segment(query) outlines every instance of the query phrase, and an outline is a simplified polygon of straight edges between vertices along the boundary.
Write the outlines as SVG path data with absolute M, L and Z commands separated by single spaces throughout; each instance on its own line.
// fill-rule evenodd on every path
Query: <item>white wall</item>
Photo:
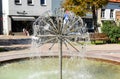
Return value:
M 113 16 L 113 18 L 110 18 L 110 10 L 112 9 L 105 9 L 105 17 L 100 19 L 103 20 L 114 20 L 115 22 L 116 18 L 116 11 L 120 11 L 120 9 L 114 9 Z M 100 15 L 101 15 L 101 14 L 100 13 Z
M 104 20 L 115 20 L 116 18 L 116 11 L 120 10 L 120 5 L 119 7 L 120 4 L 118 3 L 114 3 L 110 2 L 105 6 L 102 8 L 105 9 L 105 17 L 101 19 Z M 113 9 L 114 10 L 113 14 L 113 18 L 110 18 L 110 10 Z
M 3 12 L 5 15 L 8 15 L 9 8 L 8 7 L 9 4 L 8 3 L 9 0 L 2 0 L 2 4 L 3 8 L 2 6 Z
M 45 11 L 50 10 L 51 10 L 51 0 L 46 0 L 46 5 L 42 6 L 40 3 L 40 0 L 33 0 L 34 2 L 33 1 L 33 6 L 29 6 L 27 3 L 27 0 L 21 0 L 22 5 L 16 5 L 14 4 L 14 0 L 9 0 L 9 15 L 20 15 L 16 13 L 18 12 L 17 11 L 21 12 L 25 11 L 27 14 L 25 15 L 32 16 L 38 16 L 44 13 Z
M 2 0 L 2 2 L 3 8 L 2 6 L 3 12 L 3 34 L 7 34 L 7 36 L 10 29 L 9 28 L 9 20 L 8 16 L 9 12 L 8 3 L 9 0 Z

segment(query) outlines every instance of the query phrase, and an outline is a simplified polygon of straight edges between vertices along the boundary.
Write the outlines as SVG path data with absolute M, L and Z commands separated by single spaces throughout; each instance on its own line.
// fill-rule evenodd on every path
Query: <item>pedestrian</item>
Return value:
M 65 24 L 68 22 L 69 18 L 68 12 L 67 10 L 65 14 L 64 15 L 64 19 L 63 17 L 64 21 L 64 25 Z
M 24 28 L 23 29 L 23 34 L 26 34 L 24 35 L 29 36 L 29 32 Z

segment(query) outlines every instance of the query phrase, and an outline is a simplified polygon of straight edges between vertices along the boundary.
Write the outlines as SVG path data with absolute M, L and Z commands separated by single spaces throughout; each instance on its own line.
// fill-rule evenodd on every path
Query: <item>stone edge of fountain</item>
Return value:
M 43 57 L 41 58 L 46 57 L 54 57 L 52 56 L 57 57 L 58 57 L 58 55 L 53 53 L 47 54 L 33 53 L 13 53 L 9 54 L 3 54 L 1 55 L 0 53 L 0 63 L 2 63 L 15 60 L 25 59 L 33 57 L 33 58 L 36 57 L 34 58 L 39 57 Z M 102 55 L 100 56 L 96 54 L 94 55 L 88 55 L 90 54 L 84 56 L 86 57 L 84 58 L 96 60 L 103 61 L 111 63 L 119 64 L 120 66 L 120 57 L 118 57 L 110 55 Z M 76 55 L 64 54 L 63 57 L 69 57 L 67 58 L 75 56 L 76 57 L 82 57 L 80 55 Z

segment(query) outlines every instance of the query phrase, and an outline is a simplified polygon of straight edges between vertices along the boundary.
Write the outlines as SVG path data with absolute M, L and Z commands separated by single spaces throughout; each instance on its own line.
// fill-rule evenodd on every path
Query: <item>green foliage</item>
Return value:
M 112 43 L 113 42 L 117 42 L 118 40 L 119 37 L 120 39 L 120 27 L 116 26 L 116 24 L 111 21 L 106 21 L 105 23 L 104 21 L 102 28 L 102 32 L 108 35 Z
M 86 8 L 87 8 L 86 3 L 86 1 L 82 0 L 65 0 L 62 5 L 64 9 L 65 7 L 65 9 L 73 12 L 77 15 L 84 16 L 87 11 Z
M 63 5 L 62 3 L 62 7 L 66 9 L 67 10 L 74 12 L 76 15 L 83 16 L 88 12 L 96 10 L 99 8 L 103 7 L 102 6 L 107 4 L 108 2 L 108 0 L 64 0 Z M 91 7 L 91 8 L 90 9 L 90 7 Z M 94 8 L 93 9 L 93 7 L 94 7 Z M 90 10 L 91 9 L 93 10 Z

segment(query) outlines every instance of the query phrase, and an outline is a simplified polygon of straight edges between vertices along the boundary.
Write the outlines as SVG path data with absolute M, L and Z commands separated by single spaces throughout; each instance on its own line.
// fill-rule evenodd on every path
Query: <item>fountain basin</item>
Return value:
M 32 53 L 28 53 L 26 49 L 26 53 L 24 50 L 24 53 L 20 52 L 16 52 L 8 53 L 6 55 L 2 53 L 0 56 L 1 65 L 0 69 L 2 69 L 0 73 L 1 73 L 0 78 L 1 79 L 36 79 L 58 79 L 59 71 L 58 60 L 57 56 L 58 57 L 57 53 L 46 53 L 44 52 L 43 54 L 37 53 L 36 54 Z M 63 66 L 63 79 L 67 79 L 65 78 L 72 79 L 107 79 L 119 79 L 120 77 L 120 65 L 118 65 L 119 64 L 120 64 L 119 62 L 114 60 L 114 61 L 108 58 L 111 58 L 111 56 L 107 56 L 102 58 L 102 57 L 95 55 L 97 54 L 90 56 L 92 55 L 88 55 L 92 52 L 87 52 L 85 57 L 91 59 L 100 60 L 96 62 L 96 61 L 91 60 L 81 59 L 81 56 L 76 54 L 72 55 L 74 54 L 71 55 L 67 53 L 64 53 Z M 22 60 L 13 62 L 9 62 L 7 61 L 22 59 L 26 59 L 27 57 L 27 60 Z M 35 59 L 33 60 L 29 58 L 32 57 L 38 58 L 40 59 Z M 112 63 L 104 62 L 107 61 L 111 62 Z M 99 74 L 101 75 L 99 77 L 98 73 Z M 106 75 L 106 76 L 104 75 L 105 73 Z M 48 77 L 45 76 L 48 75 Z M 68 64 L 65 63 L 67 62 Z M 96 74 L 97 72 L 98 74 Z M 100 61 L 101 60 L 103 61 Z M 41 63 L 43 64 L 40 64 Z M 87 63 L 89 64 L 86 64 Z M 116 64 L 117 62 L 117 65 Z M 19 74 L 16 74 L 17 73 Z M 69 75 L 66 75 L 67 74 Z

